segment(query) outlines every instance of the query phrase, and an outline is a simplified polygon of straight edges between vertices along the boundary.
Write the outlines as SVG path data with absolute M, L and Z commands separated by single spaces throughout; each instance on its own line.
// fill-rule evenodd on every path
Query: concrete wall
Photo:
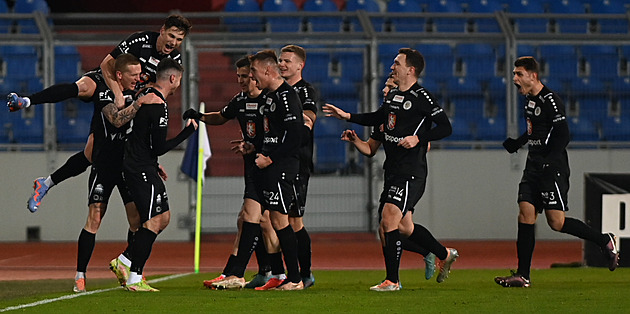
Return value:
M 510 156 L 504 150 L 433 150 L 429 155 L 430 171 L 426 193 L 416 208 L 414 219 L 430 229 L 438 239 L 516 239 L 516 193 L 525 157 L 525 152 Z M 31 214 L 26 208 L 26 201 L 32 192 L 32 179 L 49 174 L 45 153 L 28 153 L 2 152 L 0 156 L 1 171 L 0 208 L 2 215 L 0 222 L 0 241 L 25 241 L 27 227 L 39 226 L 43 241 L 75 241 L 85 222 L 87 211 L 87 173 L 54 187 L 46 197 L 37 213 Z M 369 216 L 366 212 L 365 183 L 361 177 L 333 177 L 312 178 L 305 222 L 311 231 L 358 231 L 367 226 Z M 570 216 L 583 219 L 583 176 L 584 172 L 615 173 L 630 173 L 630 150 L 570 150 L 569 155 L 572 172 L 569 198 Z M 204 191 L 204 231 L 226 232 L 235 231 L 235 219 L 241 203 L 243 187 L 242 178 L 208 178 Z M 182 152 L 171 152 L 160 159 L 170 176 L 166 184 L 172 213 L 171 225 L 160 236 L 160 240 L 189 240 L 189 231 L 185 228 L 189 211 L 188 182 L 177 180 Z M 97 240 L 125 240 L 127 226 L 119 196 L 115 193 L 98 235 Z M 546 225 L 545 217 L 541 217 L 537 231 L 539 239 L 567 239 L 571 237 L 551 231 Z M 70 154 L 57 153 L 57 164 L 63 163 Z

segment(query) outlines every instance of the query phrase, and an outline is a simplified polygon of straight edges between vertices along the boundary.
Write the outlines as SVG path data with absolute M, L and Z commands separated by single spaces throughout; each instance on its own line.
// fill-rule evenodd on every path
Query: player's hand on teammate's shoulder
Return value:
M 165 102 L 160 98 L 160 97 L 153 93 L 149 93 L 137 99 L 136 103 L 140 106 L 144 104 L 161 104 Z

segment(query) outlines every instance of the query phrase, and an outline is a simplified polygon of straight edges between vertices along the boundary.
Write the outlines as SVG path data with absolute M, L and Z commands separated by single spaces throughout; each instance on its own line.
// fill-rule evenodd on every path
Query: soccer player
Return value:
M 130 233 L 136 232 L 140 224 L 140 218 L 122 177 L 122 169 L 123 147 L 130 121 L 138 110 L 142 102 L 152 103 L 160 99 L 154 95 L 147 95 L 137 101 L 133 101 L 132 95 L 141 73 L 141 66 L 139 60 L 131 54 L 120 54 L 116 60 L 115 68 L 117 77 L 117 83 L 122 90 L 132 92 L 126 96 L 127 107 L 120 110 L 114 103 L 114 96 L 99 73 L 91 72 L 90 76 L 97 84 L 93 98 L 94 106 L 94 111 L 91 123 L 94 139 L 94 145 L 92 155 L 93 161 L 88 184 L 88 216 L 85 226 L 81 231 L 78 241 L 77 270 L 73 292 L 85 292 L 87 267 L 95 245 L 95 237 L 107 209 L 108 201 L 114 188 L 117 187 L 126 209 Z M 126 253 L 129 257 L 132 241 L 128 241 Z
M 459 256 L 457 250 L 443 247 L 423 225 L 413 223 L 412 212 L 425 190 L 427 171 L 426 153 L 429 141 L 439 140 L 451 134 L 452 129 L 448 118 L 431 94 L 416 82 L 424 67 L 424 58 L 418 51 L 408 48 L 401 48 L 391 67 L 393 80 L 399 86 L 389 92 L 382 105 L 376 112 L 361 114 L 349 114 L 332 105 L 325 105 L 323 110 L 327 115 L 359 124 L 376 126 L 384 125 L 382 141 L 385 149 L 386 159 L 384 163 L 385 175 L 385 182 L 379 205 L 380 223 L 384 233 L 384 246 L 383 251 L 386 267 L 386 279 L 379 284 L 369 288 L 374 291 L 393 291 L 400 290 L 399 276 L 398 272 L 402 250 L 401 234 L 417 244 L 433 253 L 442 261 L 437 281 L 442 282 L 447 278 L 452 264 Z
M 272 225 L 278 236 L 287 271 L 287 279 L 274 289 L 280 290 L 302 290 L 304 286 L 300 276 L 297 258 L 297 241 L 295 233 L 289 222 L 288 216 L 291 203 L 295 198 L 294 187 L 295 180 L 299 170 L 299 148 L 301 144 L 304 124 L 303 114 L 299 97 L 295 91 L 281 76 L 276 53 L 272 50 L 262 50 L 250 57 L 250 75 L 257 83 L 258 88 L 267 90 L 267 99 L 266 104 L 263 108 L 263 116 L 264 138 L 261 152 L 256 154 L 255 165 L 255 184 L 262 202 L 263 208 L 270 211 L 270 217 Z
M 89 75 L 94 71 L 102 73 L 106 83 L 114 93 L 115 101 L 119 108 L 123 107 L 121 90 L 116 83 L 114 67 L 116 57 L 123 53 L 131 53 L 141 61 L 142 71 L 136 89 L 140 89 L 150 82 L 155 82 L 156 67 L 160 60 L 171 57 L 181 63 L 181 55 L 177 49 L 180 45 L 192 26 L 188 19 L 180 15 L 169 15 L 165 21 L 159 32 L 146 31 L 134 33 L 124 40 L 102 60 L 99 68 L 87 73 L 74 83 L 63 83 L 54 85 L 27 97 L 20 97 L 15 93 L 10 93 L 7 98 L 7 105 L 12 112 L 37 104 L 58 102 L 75 97 L 88 101 L 93 97 L 98 83 Z M 69 178 L 83 173 L 91 163 L 93 138 L 90 134 L 83 152 L 79 152 L 70 157 L 63 166 L 46 178 L 37 178 L 34 182 L 34 193 L 28 201 L 27 208 L 34 213 L 39 207 L 43 198 L 51 187 Z
M 303 217 L 306 207 L 306 201 L 308 186 L 310 175 L 314 168 L 313 163 L 313 130 L 316 119 L 317 105 L 320 100 L 319 95 L 312 85 L 303 79 L 302 72 L 305 66 L 306 58 L 306 52 L 304 48 L 296 45 L 288 45 L 280 49 L 279 67 L 281 75 L 286 81 L 290 85 L 296 90 L 300 98 L 304 115 L 308 117 L 307 121 L 313 126 L 310 129 L 307 125 L 303 128 L 305 133 L 304 139 L 299 151 L 300 161 L 300 170 L 296 179 L 296 186 L 297 201 L 293 204 L 289 214 L 289 221 L 292 227 L 295 231 L 298 244 L 298 259 L 300 267 L 300 274 L 305 288 L 308 288 L 314 284 L 315 279 L 311 271 L 311 240 L 303 222 Z
M 280 273 L 284 276 L 284 268 L 276 234 L 271 225 L 267 210 L 264 218 L 260 200 L 254 184 L 253 172 L 255 167 L 255 154 L 243 152 L 239 147 L 234 147 L 235 152 L 242 154 L 244 162 L 244 170 L 245 188 L 243 202 L 238 220 L 238 231 L 233 250 L 221 275 L 211 280 L 204 281 L 204 286 L 212 288 L 224 289 L 239 288 L 256 288 L 264 285 L 270 278 L 267 274 L 270 259 L 265 248 L 265 243 L 260 242 L 264 236 L 266 244 L 276 244 L 268 248 L 276 261 L 281 267 Z M 263 114 L 261 108 L 265 106 L 266 96 L 262 91 L 256 87 L 256 82 L 250 78 L 250 63 L 248 57 L 243 57 L 236 62 L 236 73 L 241 92 L 235 95 L 229 103 L 220 111 L 208 113 L 198 114 L 199 120 L 210 125 L 221 125 L 236 117 L 240 125 L 243 138 L 238 144 L 253 146 L 253 152 L 260 152 L 263 144 Z M 259 271 L 255 278 L 248 283 L 245 282 L 244 273 L 252 253 L 256 249 Z M 194 110 L 188 111 L 197 114 Z
M 526 163 L 522 178 L 519 184 L 518 195 L 519 214 L 518 218 L 517 245 L 518 270 L 510 276 L 496 277 L 494 282 L 505 287 L 529 287 L 531 262 L 535 244 L 535 223 L 538 215 L 544 211 L 548 224 L 553 230 L 591 241 L 600 246 L 604 255 L 609 262 L 608 266 L 611 271 L 616 269 L 618 261 L 618 253 L 615 236 L 611 233 L 601 234 L 579 220 L 565 216 L 565 211 L 568 211 L 569 170 L 568 155 L 566 149 L 570 139 L 570 135 L 563 102 L 557 94 L 542 84 L 539 78 L 539 64 L 533 57 L 525 56 L 514 61 L 513 82 L 520 94 L 526 96 L 527 103 L 524 107 L 527 129 L 518 139 L 509 138 L 504 141 L 503 146 L 510 153 L 514 153 L 526 143 L 529 149 Z
M 197 127 L 196 121 L 188 118 L 185 128 L 174 138 L 166 140 L 168 123 L 168 106 L 166 100 L 168 96 L 173 94 L 180 84 L 183 73 L 183 67 L 175 60 L 171 58 L 165 58 L 158 63 L 156 81 L 152 86 L 144 90 L 140 95 L 155 94 L 161 98 L 162 103 L 143 105 L 132 121 L 132 129 L 125 144 L 123 165 L 125 181 L 130 191 L 139 213 L 142 225 L 135 234 L 135 241 L 132 248 L 132 260 L 129 277 L 126 283 L 126 288 L 130 291 L 158 291 L 146 283 L 142 276 L 144 266 L 148 258 L 157 235 L 167 227 L 170 221 L 170 214 L 167 193 L 163 182 L 158 172 L 158 157 L 166 153 L 178 145 L 193 133 Z

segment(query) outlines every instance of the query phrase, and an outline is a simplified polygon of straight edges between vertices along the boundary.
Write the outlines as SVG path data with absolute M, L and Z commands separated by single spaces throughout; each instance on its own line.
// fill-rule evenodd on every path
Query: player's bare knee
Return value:
M 550 226 L 552 230 L 557 231 L 561 231 L 563 227 L 564 221 L 556 220 L 552 220 L 548 219 L 548 225 Z

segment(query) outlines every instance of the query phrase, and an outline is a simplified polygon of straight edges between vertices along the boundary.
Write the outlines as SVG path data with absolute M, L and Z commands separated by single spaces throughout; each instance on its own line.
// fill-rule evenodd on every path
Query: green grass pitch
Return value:
M 279 313 L 460 313 L 566 313 L 622 313 L 630 311 L 630 270 L 621 268 L 611 272 L 603 268 L 556 268 L 532 271 L 532 288 L 503 288 L 494 283 L 493 276 L 509 274 L 507 270 L 453 270 L 449 278 L 442 284 L 435 283 L 435 277 L 428 281 L 424 279 L 423 270 L 404 270 L 400 271 L 403 290 L 396 292 L 374 292 L 368 290 L 369 286 L 376 284 L 384 277 L 384 271 L 315 271 L 316 284 L 306 291 L 255 291 L 251 290 L 229 291 L 210 290 L 203 287 L 202 281 L 217 274 L 191 274 L 153 284 L 161 292 L 149 293 L 132 293 L 116 287 L 115 279 L 88 280 L 88 292 L 103 289 L 107 291 L 63 299 L 72 295 L 72 280 L 12 281 L 0 281 L 0 312 L 18 307 L 17 311 L 44 313 L 199 313 L 219 312 L 230 313 L 274 312 Z M 35 302 L 43 303 L 55 297 L 61 300 L 29 307 L 20 307 Z

